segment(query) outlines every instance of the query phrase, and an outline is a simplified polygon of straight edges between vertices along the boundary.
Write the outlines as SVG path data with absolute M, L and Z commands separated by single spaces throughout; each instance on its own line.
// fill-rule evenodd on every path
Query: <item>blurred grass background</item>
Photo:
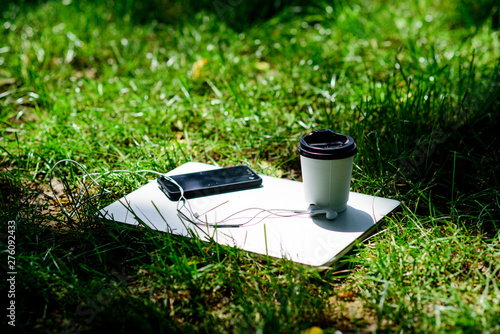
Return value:
M 8 1 L 2 10 L 0 42 L 1 191 L 0 218 L 16 221 L 17 307 L 17 332 L 92 332 L 109 329 L 126 332 L 136 328 L 148 332 L 301 332 L 313 329 L 325 331 L 494 332 L 499 330 L 500 296 L 498 285 L 500 256 L 499 237 L 499 60 L 498 4 L 494 1 L 448 3 L 443 1 L 395 2 L 371 1 L 308 2 L 224 1 Z M 95 173 L 115 169 L 152 169 L 164 172 L 190 160 L 226 165 L 246 163 L 262 174 L 301 180 L 296 146 L 299 137 L 316 128 L 328 128 L 351 135 L 361 147 L 355 161 L 352 190 L 400 200 L 404 210 L 388 220 L 385 229 L 365 243 L 358 252 L 344 259 L 345 268 L 333 268 L 322 273 L 282 260 L 266 261 L 238 250 L 115 225 L 83 211 L 74 219 L 67 219 L 55 205 L 48 190 L 50 168 L 60 159 L 73 158 Z M 102 197 L 102 206 L 143 185 L 145 180 L 130 175 L 109 177 L 102 181 L 113 192 Z M 68 178 L 62 190 L 69 189 L 79 181 Z M 7 228 L 1 239 L 3 249 L 7 249 Z M 3 273 L 8 261 L 2 260 Z

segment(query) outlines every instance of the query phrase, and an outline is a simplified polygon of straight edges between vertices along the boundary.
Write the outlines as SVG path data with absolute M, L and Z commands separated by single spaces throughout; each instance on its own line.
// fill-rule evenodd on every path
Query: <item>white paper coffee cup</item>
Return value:
M 353 160 L 354 156 L 357 152 L 357 147 L 352 137 L 342 134 L 336 133 L 328 129 L 315 130 L 301 138 L 298 146 L 301 162 L 301 167 L 305 199 L 308 204 L 314 204 L 323 209 L 330 209 L 340 212 L 345 210 L 348 202 L 352 172 Z

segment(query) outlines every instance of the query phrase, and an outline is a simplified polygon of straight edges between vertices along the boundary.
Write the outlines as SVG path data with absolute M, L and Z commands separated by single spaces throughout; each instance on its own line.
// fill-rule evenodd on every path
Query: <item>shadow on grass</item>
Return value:
M 377 139 L 397 143 L 400 136 L 404 136 L 404 147 L 399 147 L 400 156 L 396 157 L 397 169 L 393 191 L 403 193 L 419 200 L 418 214 L 425 215 L 436 213 L 440 215 L 448 215 L 460 222 L 464 227 L 492 236 L 496 234 L 500 228 L 500 146 L 498 135 L 500 124 L 500 78 L 498 71 L 500 64 L 496 63 L 482 84 L 472 86 L 457 106 L 448 105 L 440 110 L 441 120 L 429 116 L 424 112 L 429 108 L 421 108 L 419 114 L 413 112 L 410 108 L 401 110 L 394 124 L 402 124 L 396 132 L 389 131 Z M 367 142 L 368 153 L 372 159 L 376 159 L 377 153 L 373 143 Z M 418 103 L 425 92 L 417 92 L 414 103 Z M 395 153 L 386 152 L 387 156 Z M 429 110 L 436 108 L 430 105 Z
M 167 24 L 186 21 L 201 11 L 214 14 L 220 22 L 224 22 L 235 31 L 242 31 L 267 20 L 279 14 L 285 10 L 289 11 L 292 15 L 299 15 L 323 12 L 325 6 L 339 7 L 352 4 L 349 1 L 341 0 L 327 3 L 321 0 L 314 0 L 300 1 L 296 0 L 284 1 L 248 0 L 250 1 L 238 0 L 153 0 L 149 1 L 131 0 L 126 1 L 114 0 L 90 0 L 85 2 L 105 7 L 119 17 L 129 16 L 133 22 L 140 24 L 155 21 Z M 491 18 L 492 29 L 498 29 L 500 24 L 499 13 L 500 9 L 496 0 L 484 0 L 478 1 L 462 0 L 453 7 L 455 15 L 455 26 L 479 27 Z M 6 2 L 24 6 L 39 5 L 49 1 L 45 0 L 9 0 Z M 67 1 L 68 5 L 74 5 L 79 6 L 77 1 Z
M 145 227 L 134 227 L 88 217 L 76 218 L 69 224 L 59 219 L 63 213 L 53 215 L 44 209 L 47 204 L 40 200 L 34 213 L 26 216 L 34 202 L 23 204 L 20 199 L 36 200 L 39 193 L 21 186 L 21 176 L 6 172 L 1 183 L 2 207 L 12 208 L 8 219 L 16 220 L 16 268 L 16 328 L 22 332 L 45 333 L 87 333 L 111 329 L 120 332 L 139 330 L 146 333 L 179 332 L 205 332 L 208 327 L 216 331 L 228 328 L 244 327 L 253 332 L 260 326 L 273 332 L 282 331 L 286 319 L 293 319 L 289 327 L 307 324 L 303 319 L 320 319 L 323 302 L 322 296 L 310 294 L 308 284 L 318 280 L 306 270 L 287 261 L 275 260 L 277 265 L 269 266 L 269 262 L 232 248 L 188 238 L 156 232 Z M 283 308 L 291 299 L 305 307 Z M 255 321 L 256 314 L 262 315 L 262 319 Z M 298 295 L 296 285 L 302 289 Z M 2 247 L 7 246 L 2 238 Z M 13 192 L 16 196 L 6 197 Z
M 255 0 L 246 1 L 242 0 L 153 0 L 149 1 L 131 0 L 127 1 L 113 0 L 91 0 L 84 2 L 87 4 L 91 3 L 95 5 L 105 8 L 119 17 L 129 16 L 132 22 L 138 24 L 142 24 L 153 21 L 169 24 L 186 21 L 188 21 L 195 15 L 200 12 L 204 12 L 214 14 L 219 22 L 224 22 L 233 29 L 237 31 L 242 31 L 271 18 L 286 9 L 294 8 L 292 12 L 300 13 L 307 7 L 313 6 L 314 7 L 321 6 L 322 1 L 316 0 L 300 1 L 296 0 L 286 1 L 277 1 Z M 40 5 L 49 1 L 33 0 L 13 1 L 11 0 L 7 2 L 28 8 L 34 6 Z M 69 6 L 83 6 L 76 1 L 67 1 Z

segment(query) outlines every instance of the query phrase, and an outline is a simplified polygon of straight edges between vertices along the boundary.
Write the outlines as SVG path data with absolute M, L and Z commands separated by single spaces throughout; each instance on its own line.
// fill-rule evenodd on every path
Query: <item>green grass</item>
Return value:
M 8 247 L 7 221 L 16 221 L 16 330 L 20 332 L 95 332 L 99 330 L 161 332 L 303 332 L 307 330 L 377 332 L 500 332 L 500 238 L 499 129 L 500 91 L 500 47 L 497 6 L 494 1 L 447 3 L 443 1 L 393 4 L 382 1 L 342 1 L 334 4 L 318 1 L 302 7 L 268 6 L 266 2 L 222 2 L 229 8 L 222 17 L 213 2 L 190 3 L 96 1 L 55 1 L 10 3 L 2 8 L 0 23 L 0 216 L 4 227 L 1 238 L 2 250 Z M 364 243 L 359 250 L 341 260 L 343 266 L 321 272 L 280 259 L 267 259 L 225 246 L 157 233 L 144 227 L 133 228 L 99 220 L 91 211 L 145 184 L 145 179 L 131 174 L 106 176 L 102 182 L 111 192 L 81 209 L 73 219 L 66 218 L 47 193 L 51 168 L 60 159 L 75 159 L 96 174 L 115 169 L 168 171 L 190 160 L 222 165 L 247 164 L 260 173 L 301 180 L 296 144 L 301 136 L 315 128 L 328 128 L 351 135 L 359 145 L 351 186 L 354 191 L 401 200 L 403 210 L 388 219 L 384 229 Z M 64 190 L 77 189 L 81 172 L 66 167 L 56 174 Z M 2 252 L 1 270 L 7 273 L 7 252 Z M 2 321 L 2 331 L 14 329 Z

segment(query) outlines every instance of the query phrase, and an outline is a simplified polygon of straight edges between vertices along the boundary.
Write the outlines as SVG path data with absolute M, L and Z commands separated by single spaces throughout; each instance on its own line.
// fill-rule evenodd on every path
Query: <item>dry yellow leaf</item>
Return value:
M 314 326 L 310 328 L 309 328 L 304 331 L 304 334 L 323 334 L 323 331 L 320 327 Z
M 256 62 L 254 66 L 255 66 L 255 68 L 262 71 L 266 71 L 266 70 L 270 69 L 270 64 L 267 62 Z
M 202 69 L 208 62 L 206 58 L 202 58 L 193 64 L 192 69 L 192 77 L 195 81 L 197 79 L 201 76 L 202 70 Z
M 59 200 L 60 204 L 64 205 L 68 205 L 69 203 L 69 199 L 65 198 L 59 198 Z M 59 204 L 55 198 L 52 200 L 54 201 L 54 205 L 59 205 Z

